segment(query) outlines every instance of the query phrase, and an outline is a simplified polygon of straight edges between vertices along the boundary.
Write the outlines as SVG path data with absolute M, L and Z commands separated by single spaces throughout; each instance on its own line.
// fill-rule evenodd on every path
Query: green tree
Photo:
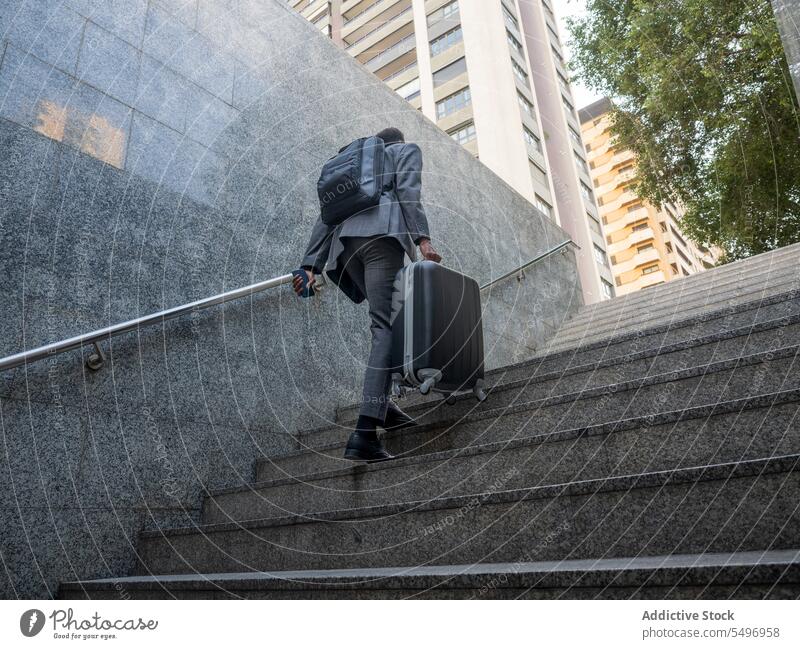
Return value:
M 569 20 L 574 52 L 573 70 L 586 84 L 614 99 L 612 130 L 615 145 L 634 151 L 639 167 L 637 194 L 658 206 L 677 199 L 687 211 L 680 225 L 697 243 L 722 247 L 726 262 L 800 241 L 800 126 L 797 100 L 769 0 L 588 0 L 586 17 Z

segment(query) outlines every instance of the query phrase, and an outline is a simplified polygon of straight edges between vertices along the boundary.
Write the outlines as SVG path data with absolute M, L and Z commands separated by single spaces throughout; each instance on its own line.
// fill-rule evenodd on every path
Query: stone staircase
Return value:
M 481 405 L 466 395 L 449 406 L 437 399 L 408 399 L 404 407 L 421 425 L 386 437 L 387 446 L 402 457 L 390 463 L 354 466 L 340 459 L 357 408 L 341 408 L 330 426 L 299 432 L 295 453 L 258 460 L 253 483 L 206 494 L 198 524 L 186 528 L 144 531 L 139 538 L 137 567 L 130 576 L 61 584 L 61 597 L 128 597 L 365 598 L 378 597 L 507 598 L 747 598 L 800 597 L 800 246 L 794 246 L 631 295 L 583 308 L 534 359 L 488 373 L 489 399 Z

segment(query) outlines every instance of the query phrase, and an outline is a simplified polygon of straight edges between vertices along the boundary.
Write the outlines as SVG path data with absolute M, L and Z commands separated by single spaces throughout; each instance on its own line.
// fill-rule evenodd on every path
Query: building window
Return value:
M 684 247 L 688 247 L 685 240 L 681 236 L 674 227 L 670 226 L 670 231 L 671 229 L 672 234 Z
M 588 219 L 589 225 L 590 230 L 597 234 L 602 236 L 602 231 L 600 223 L 594 216 L 587 212 Z
M 608 261 L 607 256 L 605 251 L 596 244 L 593 244 L 593 248 L 594 256 L 597 262 L 598 263 L 605 266 L 608 266 Z
M 519 25 L 517 19 L 505 5 L 506 4 L 501 3 L 502 9 L 506 23 L 511 27 L 519 31 Z
M 515 52 L 516 51 L 522 57 L 524 52 L 522 44 L 509 32 L 507 30 L 507 39 L 509 44 Z
M 630 206 L 626 209 L 628 213 L 634 212 L 642 208 L 642 204 L 638 203 Z
M 574 107 L 567 98 L 562 95 L 562 102 L 565 107 L 568 111 L 568 112 L 573 113 L 574 111 Z
M 442 7 L 428 16 L 428 25 L 429 27 L 437 23 L 442 20 L 450 19 L 454 19 L 458 16 L 459 8 L 458 0 L 455 0 Z
M 527 115 L 533 117 L 534 113 L 533 105 L 528 99 L 518 92 L 518 101 L 521 108 Z
M 580 169 L 582 169 L 588 176 L 588 168 L 586 162 L 577 152 L 573 151 L 574 156 L 577 164 Z M 599 181 L 594 181 L 597 182 L 599 186 Z
M 637 247 L 637 253 L 641 253 L 650 250 L 654 249 L 654 247 L 653 243 L 649 243 Z
M 582 140 L 580 134 L 571 126 L 568 127 L 570 136 L 575 143 L 579 146 L 583 146 Z M 587 144 L 587 151 L 590 150 Z
M 610 299 L 615 297 L 614 288 L 612 284 L 605 280 L 601 278 L 601 283 L 604 296 Z
M 542 146 L 540 138 L 529 129 L 523 125 L 524 140 L 525 138 L 526 143 L 540 153 L 542 153 Z
M 447 50 L 462 41 L 463 35 L 461 25 L 447 32 L 430 43 L 431 56 L 433 57 Z
M 474 123 L 471 122 L 461 126 L 448 132 L 453 140 L 463 145 L 475 139 L 476 137 L 476 131 Z
M 521 81 L 528 87 L 530 87 L 528 73 L 512 58 L 512 66 L 515 76 Z
M 420 95 L 420 79 L 417 78 L 400 87 L 395 91 L 402 97 L 408 101 L 412 100 Z
M 646 222 L 639 223 L 633 226 L 632 230 L 633 232 L 640 231 L 644 230 L 649 228 L 649 224 L 645 221 Z
M 535 195 L 534 205 L 549 218 L 553 219 L 552 218 L 552 206 L 550 205 L 539 196 Z
M 667 231 L 667 227 L 666 223 L 662 222 L 659 223 L 661 231 L 661 232 L 666 233 Z
M 581 187 L 581 191 L 585 199 L 589 201 L 593 201 L 593 194 L 591 188 L 582 181 L 580 183 Z
M 671 243 L 669 242 L 665 242 L 665 248 L 668 253 L 672 253 L 673 252 L 673 248 Z
M 438 87 L 450 81 L 467 72 L 466 58 L 462 57 L 454 62 L 440 69 L 433 73 L 433 83 L 434 87 Z
M 546 171 L 533 161 L 529 159 L 529 164 L 531 173 L 535 181 L 536 181 L 541 185 L 547 187 L 547 176 Z
M 557 70 L 557 75 L 561 86 L 564 91 L 569 94 L 570 92 L 569 81 L 561 72 Z
M 563 57 L 560 52 L 556 49 L 556 47 L 551 45 L 551 50 L 554 56 L 561 64 L 563 66 L 565 62 Z
M 657 264 L 649 266 L 643 268 L 641 272 L 643 276 L 646 275 L 654 273 L 659 271 L 659 267 Z
M 471 103 L 471 93 L 469 87 L 467 87 L 436 103 L 437 114 L 437 118 L 441 119 L 466 107 Z

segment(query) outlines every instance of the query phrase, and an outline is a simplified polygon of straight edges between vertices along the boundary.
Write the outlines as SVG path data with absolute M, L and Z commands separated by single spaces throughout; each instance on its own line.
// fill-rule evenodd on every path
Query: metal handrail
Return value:
M 104 361 L 104 356 L 98 345 L 100 341 L 135 330 L 141 327 L 169 320 L 200 310 L 245 297 L 253 295 L 268 289 L 292 282 L 293 276 L 288 274 L 251 285 L 131 320 L 97 330 L 0 359 L 0 371 L 6 370 L 54 355 L 80 348 L 88 344 L 95 345 L 95 351 L 87 360 L 88 367 L 94 370 L 99 369 Z M 322 286 L 324 281 L 320 281 L 317 286 Z
M 98 343 L 118 335 L 130 332 L 149 325 L 165 322 L 190 313 L 259 293 L 268 289 L 291 283 L 294 275 L 287 274 L 241 288 L 100 329 L 0 359 L 0 371 L 11 369 L 22 365 L 89 345 L 94 345 L 95 350 L 87 359 L 86 365 L 94 371 L 103 366 L 105 357 Z M 576 245 L 571 240 L 567 240 L 503 275 L 480 287 L 483 290 L 515 274 L 519 275 L 525 269 L 564 249 L 570 245 Z M 324 274 L 317 278 L 316 288 L 324 287 Z
M 571 240 L 566 240 L 525 263 L 499 277 L 492 280 L 480 287 L 480 290 L 484 290 L 495 284 L 504 280 L 512 276 L 516 275 L 518 280 L 522 279 L 522 272 L 527 268 L 551 256 L 556 253 L 565 249 L 570 245 L 580 249 L 578 245 Z

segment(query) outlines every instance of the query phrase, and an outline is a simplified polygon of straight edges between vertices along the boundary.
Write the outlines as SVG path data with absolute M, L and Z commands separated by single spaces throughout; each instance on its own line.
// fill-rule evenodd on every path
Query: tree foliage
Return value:
M 658 206 L 677 200 L 687 210 L 681 224 L 687 235 L 700 244 L 722 247 L 726 262 L 800 241 L 800 159 L 798 106 L 777 27 L 769 0 L 588 0 L 586 17 L 570 20 L 574 54 L 573 71 L 590 86 L 615 100 L 611 124 L 616 146 L 632 150 L 640 167 L 636 193 Z

